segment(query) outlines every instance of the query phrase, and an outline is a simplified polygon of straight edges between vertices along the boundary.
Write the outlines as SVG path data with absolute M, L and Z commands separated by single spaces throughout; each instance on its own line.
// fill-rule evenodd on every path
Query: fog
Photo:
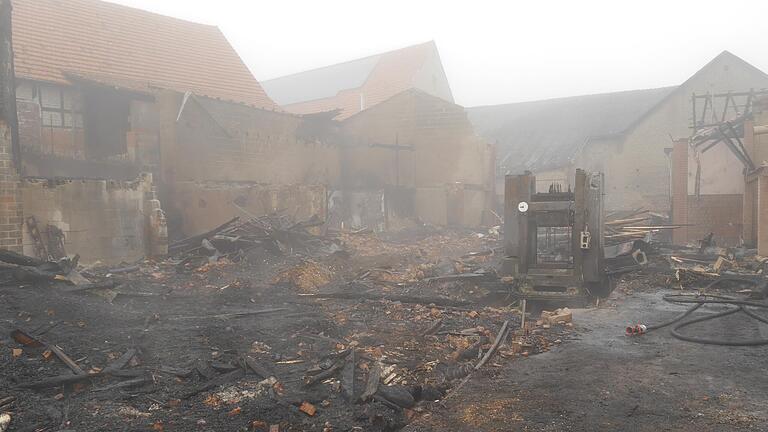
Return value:
M 656 0 L 453 1 L 421 0 L 0 0 L 0 432 L 128 430 L 178 431 L 325 432 L 494 432 L 502 430 L 593 431 L 768 431 L 768 205 L 768 1 Z
M 727 49 L 763 70 L 768 70 L 768 54 L 766 50 L 768 1 L 752 0 L 725 3 L 713 1 L 666 1 L 624 2 L 595 0 L 542 2 L 481 1 L 477 2 L 412 1 L 258 1 L 222 0 L 215 2 L 191 2 L 184 0 L 111 0 L 175 17 L 218 25 L 260 81 L 431 40 L 436 40 L 457 104 L 472 106 L 679 84 L 720 52 Z

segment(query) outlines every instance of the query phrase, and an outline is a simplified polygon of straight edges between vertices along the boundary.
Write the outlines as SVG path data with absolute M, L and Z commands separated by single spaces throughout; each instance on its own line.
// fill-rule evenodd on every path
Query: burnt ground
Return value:
M 0 410 L 12 414 L 11 431 L 76 430 L 193 430 L 260 431 L 277 425 L 279 431 L 397 430 L 426 410 L 422 399 L 438 399 L 462 377 L 467 366 L 476 363 L 478 348 L 487 350 L 505 319 L 512 329 L 520 324 L 517 312 L 502 303 L 490 308 L 475 302 L 488 296 L 472 282 L 459 281 L 428 282 L 427 277 L 469 270 L 485 264 L 483 256 L 456 261 L 452 259 L 470 251 L 488 250 L 497 243 L 469 232 L 449 233 L 428 232 L 402 239 L 382 240 L 367 234 L 338 240 L 338 247 L 276 255 L 261 249 L 251 250 L 237 262 L 223 260 L 213 264 L 181 266 L 171 262 L 144 262 L 136 272 L 111 275 L 104 269 L 84 269 L 82 273 L 93 280 L 117 280 L 117 288 L 70 292 L 66 284 L 0 287 L 0 401 L 11 396 L 16 400 Z M 385 371 L 381 381 L 414 398 L 405 410 L 378 399 L 361 403 L 348 396 L 350 364 L 354 364 L 355 396 L 361 394 L 370 371 L 379 363 Z M 57 345 L 93 378 L 78 383 L 40 388 L 27 388 L 48 378 L 73 374 L 56 356 L 46 356 L 46 347 L 25 346 L 10 336 L 18 328 L 46 343 Z M 347 354 L 346 367 L 309 386 L 305 380 L 338 364 L 344 354 L 354 351 L 354 363 Z M 138 354 L 117 374 L 97 375 L 133 348 Z M 529 337 L 531 355 L 548 349 L 547 335 Z M 432 300 L 415 303 L 376 298 L 393 295 Z M 266 371 L 259 374 L 241 364 L 245 355 Z M 312 297 L 325 292 L 344 293 L 350 298 L 332 299 Z M 565 329 L 551 329 L 552 338 L 567 339 Z M 438 322 L 442 323 L 433 336 L 423 334 Z M 507 353 L 495 361 L 513 361 L 514 354 Z
M 651 290 L 628 295 L 618 292 L 609 306 L 574 311 L 574 319 L 580 338 L 540 355 L 518 361 L 508 367 L 494 370 L 472 381 L 442 408 L 406 427 L 408 431 L 582 431 L 609 430 L 636 431 L 762 431 L 768 429 L 768 378 L 765 374 L 767 347 L 727 347 L 695 344 L 674 339 L 665 328 L 640 337 L 625 337 L 623 333 L 625 325 L 640 322 L 653 323 L 667 320 L 685 309 L 661 300 L 664 291 Z M 768 329 L 739 314 L 687 331 L 692 334 L 736 339 L 768 336 Z
M 494 267 L 493 256 L 459 257 L 468 252 L 487 251 L 498 246 L 496 240 L 470 232 L 424 232 L 400 238 L 381 239 L 371 235 L 342 236 L 336 247 L 277 255 L 255 248 L 238 261 L 180 267 L 171 262 L 145 263 L 136 272 L 107 276 L 102 269 L 83 270 L 91 280 L 117 279 L 118 288 L 71 292 L 62 284 L 0 287 L 0 403 L 9 395 L 16 400 L 0 410 L 12 414 L 10 431 L 183 430 L 254 431 L 317 431 L 464 430 L 765 430 L 766 420 L 765 348 L 723 348 L 679 342 L 664 330 L 634 339 L 622 335 L 624 325 L 640 320 L 650 322 L 674 315 L 680 307 L 663 303 L 652 279 L 620 285 L 613 299 L 597 309 L 576 310 L 573 326 L 538 327 L 520 338 L 520 316 L 504 296 L 494 295 L 473 280 L 431 281 L 427 278 Z M 138 354 L 118 374 L 95 377 L 79 384 L 32 389 L 24 386 L 50 377 L 72 374 L 60 360 L 45 357 L 45 347 L 24 346 L 9 336 L 17 328 L 60 347 L 84 370 L 96 374 L 133 348 Z M 377 364 L 386 370 L 379 385 L 411 395 L 405 410 L 379 398 L 360 403 L 346 394 L 352 376 L 357 397 Z M 516 352 L 507 344 L 454 395 L 450 395 L 482 352 L 489 348 L 503 322 L 508 321 L 515 338 L 522 341 L 525 352 Z M 754 336 L 753 326 L 731 316 L 714 333 L 727 336 Z M 309 386 L 305 380 L 340 363 L 345 367 Z M 244 355 L 252 359 L 271 380 L 240 366 Z M 318 298 L 317 294 L 344 293 L 345 299 Z M 393 301 L 392 296 L 429 302 Z M 424 334 L 439 322 L 441 326 L 431 335 Z

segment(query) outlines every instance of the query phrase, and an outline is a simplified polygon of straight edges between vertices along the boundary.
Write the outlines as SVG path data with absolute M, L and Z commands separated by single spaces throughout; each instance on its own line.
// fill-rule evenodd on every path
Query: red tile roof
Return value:
M 279 82 L 283 88 L 291 89 L 290 82 L 301 80 L 311 80 L 325 69 L 340 68 L 360 62 L 366 62 L 374 57 L 375 62 L 368 75 L 361 80 L 357 76 L 349 82 L 363 82 L 344 87 L 332 96 L 283 104 L 283 108 L 292 113 L 305 114 L 341 109 L 340 114 L 335 119 L 342 120 L 386 100 L 404 91 L 415 87 L 415 78 L 431 55 L 437 55 L 436 44 L 432 41 L 341 64 L 304 72 L 263 82 L 265 86 L 271 93 L 274 84 Z M 278 103 L 281 103 L 281 98 L 272 93 Z
M 13 0 L 13 31 L 16 73 L 18 78 L 66 84 L 68 76 L 95 77 L 102 82 L 112 81 L 116 83 L 134 82 L 145 86 L 192 92 L 196 94 L 233 101 L 268 109 L 277 108 L 217 27 L 189 22 L 132 8 L 96 0 Z

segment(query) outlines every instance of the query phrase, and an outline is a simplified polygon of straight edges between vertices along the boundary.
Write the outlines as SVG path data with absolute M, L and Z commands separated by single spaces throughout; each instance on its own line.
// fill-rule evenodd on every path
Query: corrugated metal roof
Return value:
M 244 103 L 262 108 L 275 109 L 276 105 L 268 96 L 217 27 L 194 23 L 97 0 L 13 0 L 13 30 L 16 74 L 18 78 L 59 83 L 69 83 L 67 74 L 85 77 L 97 77 L 102 82 L 131 83 L 146 83 L 147 87 L 155 87 L 183 91 Z
M 498 144 L 498 154 L 505 167 L 513 171 L 550 169 L 566 165 L 589 139 L 609 136 L 623 133 L 678 87 L 665 87 L 656 89 L 638 90 L 563 98 L 490 106 L 467 108 L 468 115 L 477 133 L 490 141 Z

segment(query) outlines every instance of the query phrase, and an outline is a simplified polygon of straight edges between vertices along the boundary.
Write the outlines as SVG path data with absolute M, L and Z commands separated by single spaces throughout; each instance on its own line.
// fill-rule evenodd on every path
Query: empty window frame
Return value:
M 77 129 L 83 128 L 83 118 L 80 100 L 78 93 L 71 89 L 60 87 L 44 85 L 40 85 L 36 87 L 37 98 L 40 104 L 41 114 L 41 122 L 43 127 Z

